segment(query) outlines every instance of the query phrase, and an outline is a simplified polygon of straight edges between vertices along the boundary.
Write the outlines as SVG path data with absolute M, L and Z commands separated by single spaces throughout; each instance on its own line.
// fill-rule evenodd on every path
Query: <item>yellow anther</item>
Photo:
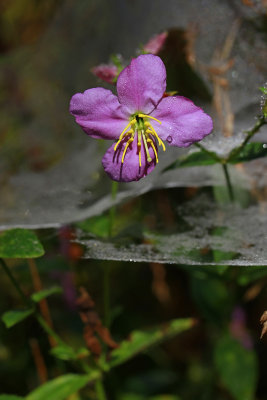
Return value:
M 130 122 L 125 128 L 120 135 L 118 140 L 114 148 L 114 150 L 115 152 L 119 144 L 125 136 L 129 135 L 130 133 L 131 135 L 135 132 L 133 131 L 135 130 L 131 129 L 127 132 L 126 132 L 128 128 L 132 125 L 135 125 L 136 121 L 136 119 L 131 120 Z
M 127 149 L 130 144 L 131 143 L 132 143 L 134 139 L 133 138 L 132 136 L 127 142 L 125 146 L 125 148 L 122 156 L 121 163 L 124 163 L 124 160 Z
M 148 118 L 152 119 L 156 121 L 160 124 L 161 124 L 161 121 L 149 115 L 142 114 L 138 114 L 138 117 L 143 118 Z
M 149 129 L 146 130 L 146 133 L 153 134 L 151 135 L 155 136 L 158 141 L 160 147 L 161 146 L 162 146 L 164 151 L 166 150 L 165 146 L 162 140 L 161 140 L 156 132 L 152 126 L 151 124 L 149 128 Z
M 152 139 L 147 139 L 147 141 L 151 146 L 153 149 L 156 159 L 156 163 L 158 163 L 158 154 Z
M 145 149 L 147 160 L 149 162 L 151 162 L 152 161 L 149 151 L 147 144 L 147 139 L 145 135 L 144 131 L 142 131 L 142 136 Z
M 129 123 L 124 129 L 120 135 L 119 139 L 121 139 L 123 135 L 129 127 L 133 124 L 133 120 L 132 119 Z M 136 118 L 135 121 L 136 123 Z
M 137 142 L 139 157 L 139 165 L 141 168 L 141 144 L 142 136 L 140 131 L 138 129 L 138 144 Z

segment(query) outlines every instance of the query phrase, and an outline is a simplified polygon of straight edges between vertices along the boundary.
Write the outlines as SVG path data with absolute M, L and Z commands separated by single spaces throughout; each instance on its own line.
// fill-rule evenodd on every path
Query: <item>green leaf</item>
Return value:
M 215 364 L 220 375 L 222 382 L 236 400 L 253 400 L 254 398 L 258 374 L 257 358 L 253 350 L 245 349 L 241 344 L 228 335 L 221 338 L 217 343 L 215 347 Z
M 84 387 L 89 383 L 96 380 L 100 378 L 100 371 L 93 371 L 92 373 L 87 375 L 69 374 L 64 375 L 57 378 L 46 383 L 39 387 L 28 395 L 25 400 L 66 400 L 66 398 Z
M 263 157 L 267 156 L 267 148 L 265 144 L 257 142 L 252 142 L 254 143 L 248 143 L 246 144 L 238 155 L 232 158 L 230 153 L 229 159 L 229 163 L 235 164 L 236 163 L 244 162 Z M 232 154 L 234 154 L 235 150 L 234 151 L 233 149 Z
M 31 295 L 31 299 L 35 302 L 37 303 L 41 301 L 43 299 L 53 294 L 60 293 L 62 293 L 62 288 L 58 286 L 57 286 L 46 289 L 45 289 Z
M 0 396 L 0 400 L 23 400 L 24 398 L 25 397 L 21 397 L 14 395 L 7 394 L 3 394 L 1 395 Z
M 188 154 L 180 158 L 173 163 L 171 164 L 163 170 L 163 172 L 174 169 L 183 167 L 200 166 L 212 165 L 218 163 L 216 159 L 217 155 L 211 151 L 210 155 L 202 151 L 195 151 L 193 152 Z M 213 159 L 212 155 L 215 155 Z
M 175 395 L 172 395 L 164 394 L 151 397 L 144 396 L 140 394 L 130 393 L 123 393 L 119 398 L 119 400 L 181 400 L 181 398 Z
M 44 252 L 43 246 L 42 246 L 34 232 L 29 230 L 23 229 L 13 229 L 0 233 L 0 258 L 34 258 L 42 256 Z
M 203 272 L 197 271 L 192 277 L 191 281 L 191 285 L 192 295 L 194 299 L 196 304 L 204 318 L 216 324 L 223 324 L 229 317 L 230 313 L 232 309 L 233 301 L 231 293 L 228 288 L 226 283 L 221 279 L 215 278 L 217 277 L 208 276 Z
M 241 267 L 238 271 L 237 281 L 239 285 L 244 286 L 263 278 L 266 277 L 267 273 L 267 267 L 257 266 L 253 266 L 253 268 Z
M 130 336 L 130 340 L 126 340 L 121 343 L 120 347 L 116 349 L 111 352 L 111 358 L 109 363 L 110 367 L 113 367 L 121 364 L 132 358 L 141 352 L 146 350 L 151 347 L 172 337 L 190 328 L 194 325 L 194 319 L 177 319 L 170 322 L 166 325 L 161 328 L 157 328 L 147 331 L 133 331 Z
M 52 355 L 62 360 L 74 360 L 86 357 L 87 356 L 90 354 L 88 350 L 86 348 L 82 348 L 77 351 L 75 351 L 72 347 L 68 346 L 59 345 L 59 346 L 54 347 L 50 352 Z
M 13 326 L 22 321 L 32 314 L 33 314 L 34 310 L 35 309 L 27 309 L 23 310 L 17 310 L 5 312 L 2 316 L 2 320 L 5 324 L 7 328 L 9 328 Z
M 76 223 L 76 227 L 77 226 L 85 232 L 91 233 L 92 234 L 98 237 L 105 238 L 109 237 L 110 221 L 109 215 L 99 215 L 101 216 L 96 216 L 88 219 L 84 221 L 80 221 Z

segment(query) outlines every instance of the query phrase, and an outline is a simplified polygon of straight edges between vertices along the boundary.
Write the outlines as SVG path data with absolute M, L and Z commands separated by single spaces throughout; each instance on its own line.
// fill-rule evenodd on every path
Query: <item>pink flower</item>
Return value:
M 171 146 L 186 147 L 193 143 L 202 139 L 211 132 L 213 127 L 212 119 L 191 101 L 180 96 L 163 97 L 166 87 L 166 70 L 162 60 L 158 57 L 147 53 L 134 59 L 120 74 L 117 81 L 117 97 L 110 91 L 103 88 L 88 89 L 83 93 L 78 93 L 73 96 L 70 103 L 70 113 L 75 116 L 77 122 L 90 137 L 117 141 L 108 149 L 103 158 L 102 163 L 106 172 L 113 180 L 126 182 L 138 180 L 150 173 L 158 162 L 158 146 L 162 147 L 165 152 L 164 140 Z
M 144 45 L 143 50 L 147 53 L 148 53 L 156 55 L 158 54 L 164 45 L 168 35 L 167 31 L 162 33 L 154 36 Z
M 117 66 L 110 64 L 101 64 L 97 66 L 92 68 L 91 71 L 94 75 L 98 77 L 104 81 L 111 84 L 115 82 L 116 78 L 118 75 L 119 71 Z

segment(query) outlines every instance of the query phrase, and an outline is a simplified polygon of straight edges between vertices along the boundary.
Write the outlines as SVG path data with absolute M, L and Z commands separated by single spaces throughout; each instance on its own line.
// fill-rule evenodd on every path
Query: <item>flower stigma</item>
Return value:
M 141 153 L 142 141 L 144 146 L 145 151 L 146 159 L 149 163 L 153 161 L 152 160 L 149 151 L 150 146 L 153 150 L 154 154 L 156 158 L 156 163 L 158 163 L 158 155 L 156 145 L 156 141 L 158 141 L 159 146 L 162 146 L 163 150 L 166 150 L 165 146 L 163 142 L 159 137 L 155 130 L 151 124 L 147 119 L 152 119 L 161 124 L 161 121 L 151 116 L 145 114 L 139 113 L 135 113 L 131 118 L 131 120 L 125 128 L 120 135 L 118 140 L 113 150 L 116 151 L 118 147 L 118 145 L 122 142 L 124 138 L 128 137 L 123 153 L 121 160 L 122 165 L 124 162 L 125 156 L 128 148 L 134 140 L 135 134 L 137 134 L 137 144 L 139 160 L 139 166 L 142 167 L 141 157 Z

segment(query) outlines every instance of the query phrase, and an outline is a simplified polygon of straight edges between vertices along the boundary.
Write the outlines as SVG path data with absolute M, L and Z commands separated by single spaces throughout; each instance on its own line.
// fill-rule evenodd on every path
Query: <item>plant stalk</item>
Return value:
M 111 237 L 113 233 L 114 224 L 116 212 L 116 205 L 113 204 L 109 212 L 109 236 Z M 114 201 L 115 201 L 117 195 L 118 187 L 118 182 L 116 181 L 112 181 L 111 194 L 111 200 Z
M 100 379 L 96 381 L 95 385 L 95 389 L 97 397 L 97 400 L 107 400 L 107 398 L 106 394 L 102 380 L 100 380 Z
M 229 157 L 227 161 L 231 161 L 233 159 L 237 156 L 238 156 L 244 147 L 253 136 L 258 132 L 261 127 L 267 123 L 265 118 L 263 117 L 259 117 L 256 123 L 252 129 L 248 131 L 246 131 L 247 135 L 245 139 L 242 144 L 231 152 Z
M 34 308 L 34 314 L 33 314 L 46 333 L 54 339 L 57 344 L 65 345 L 65 344 L 49 325 L 47 323 L 39 312 L 36 310 L 36 306 L 34 302 L 33 302 L 28 298 L 26 296 L 22 290 L 18 282 L 12 273 L 10 269 L 3 259 L 1 258 L 0 257 L 0 261 L 3 268 L 5 272 L 9 278 L 11 282 L 19 294 L 24 304 L 28 307 Z
M 227 164 L 225 163 L 222 164 L 224 174 L 225 176 L 228 192 L 230 200 L 231 201 L 233 202 L 234 201 L 234 197 L 233 188 L 232 186 L 230 177 Z
M 0 261 L 3 268 L 5 272 L 9 278 L 11 282 L 19 294 L 24 303 L 27 307 L 32 305 L 29 299 L 26 297 L 17 281 L 13 275 L 10 269 L 3 259 L 1 258 L 0 257 Z

